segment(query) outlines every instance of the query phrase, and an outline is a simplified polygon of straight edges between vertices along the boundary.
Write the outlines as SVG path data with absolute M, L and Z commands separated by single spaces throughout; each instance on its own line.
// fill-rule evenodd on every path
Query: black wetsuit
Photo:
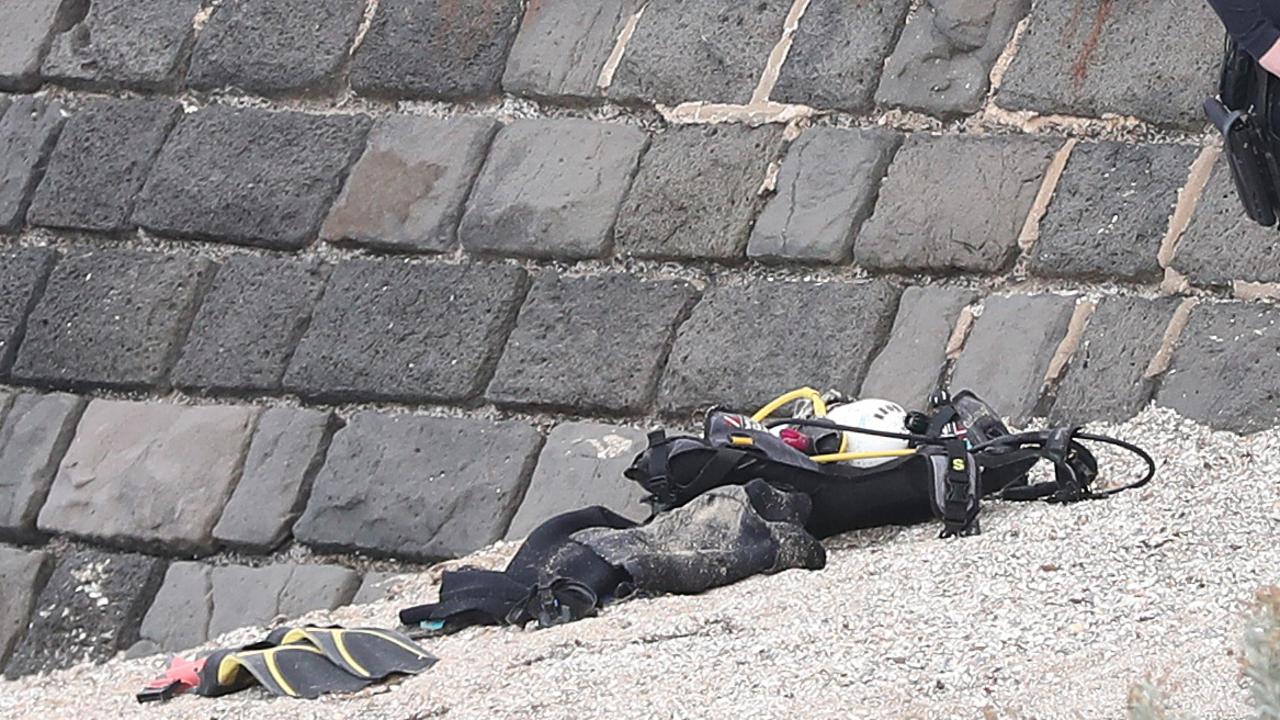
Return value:
M 1280 38 L 1280 0 L 1208 0 L 1221 18 L 1229 33 L 1241 47 L 1247 51 L 1255 60 L 1259 59 L 1273 47 Z

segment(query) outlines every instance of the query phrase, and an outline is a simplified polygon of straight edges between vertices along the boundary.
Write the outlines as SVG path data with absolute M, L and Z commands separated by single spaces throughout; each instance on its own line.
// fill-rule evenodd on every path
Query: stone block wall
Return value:
M 939 385 L 977 389 L 1015 422 L 1046 415 L 1065 422 L 1126 419 L 1153 401 L 1225 431 L 1252 432 L 1280 423 L 1280 316 L 1273 234 L 1245 221 L 1199 102 L 1211 92 L 1222 32 L 1201 0 L 759 0 L 601 0 L 586 11 L 577 0 L 330 0 L 288 1 L 0 0 L 0 543 L 0 661 L 9 677 L 115 653 L 181 650 L 237 625 L 378 596 L 387 575 L 366 560 L 430 563 L 523 535 L 553 513 L 596 502 L 642 518 L 639 489 L 619 476 L 653 424 L 681 425 L 712 403 L 749 408 L 804 383 L 919 405 Z

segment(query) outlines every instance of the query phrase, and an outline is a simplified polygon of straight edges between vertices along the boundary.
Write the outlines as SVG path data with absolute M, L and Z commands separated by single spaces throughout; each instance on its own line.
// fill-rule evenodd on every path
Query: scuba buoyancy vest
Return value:
M 968 390 L 951 397 L 941 392 L 932 402 L 929 414 L 913 413 L 899 432 L 844 426 L 827 420 L 820 395 L 810 388 L 790 392 L 749 417 L 712 408 L 705 418 L 703 437 L 671 436 L 660 430 L 649 434 L 649 447 L 637 456 L 625 475 L 645 488 L 656 513 L 678 507 L 710 489 L 724 484 L 742 484 L 758 477 L 777 487 L 807 493 L 814 501 L 807 529 L 820 538 L 859 528 L 917 523 L 936 517 L 943 521 L 942 537 L 979 533 L 978 516 L 982 497 L 995 495 L 1003 499 L 1067 502 L 1103 497 L 1148 483 L 1155 471 L 1154 461 L 1139 448 L 1116 439 L 1085 433 L 1074 427 L 1060 427 L 1034 432 L 1012 434 L 988 405 Z M 900 437 L 910 444 L 906 449 L 876 452 L 808 454 L 788 443 L 769 428 L 778 426 L 812 428 L 818 431 Z M 1081 441 L 1095 441 L 1118 446 L 1136 454 L 1148 465 L 1146 476 L 1129 485 L 1100 492 L 1091 488 L 1099 473 L 1096 458 Z M 818 417 L 768 420 L 787 400 L 808 399 L 819 410 Z M 1042 459 L 1054 465 L 1054 479 L 1047 482 L 1029 484 L 1029 471 Z M 889 458 L 869 468 L 844 464 L 868 455 Z

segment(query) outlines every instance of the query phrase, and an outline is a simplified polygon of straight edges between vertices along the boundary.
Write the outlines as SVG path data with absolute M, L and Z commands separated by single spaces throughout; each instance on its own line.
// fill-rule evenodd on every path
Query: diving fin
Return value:
M 321 651 L 329 661 L 351 675 L 373 681 L 380 680 L 395 674 L 419 674 L 437 663 L 437 658 L 417 645 L 412 639 L 397 631 L 378 628 L 307 627 L 299 628 L 281 628 L 268 636 L 268 641 L 287 646 L 306 643 Z
M 373 679 L 356 676 L 330 661 L 324 652 L 310 644 L 271 645 L 257 649 L 219 650 L 207 657 L 200 674 L 201 683 L 194 689 L 197 694 L 210 697 L 215 697 L 239 691 L 257 682 L 273 695 L 311 699 L 326 693 L 343 693 L 357 691 L 372 683 Z
M 434 665 L 437 659 L 400 632 L 371 628 L 309 627 L 281 628 L 270 633 L 264 640 L 238 648 L 219 650 L 191 662 L 176 656 L 165 675 L 149 683 L 137 696 L 138 702 L 163 701 L 186 691 L 209 697 L 223 696 L 259 684 L 273 695 L 309 699 L 323 694 L 353 692 L 396 674 L 417 674 Z

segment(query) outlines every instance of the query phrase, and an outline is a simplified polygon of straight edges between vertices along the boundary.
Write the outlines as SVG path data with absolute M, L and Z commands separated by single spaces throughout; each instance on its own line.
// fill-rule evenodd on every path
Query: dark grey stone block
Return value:
M 84 412 L 36 523 L 40 530 L 94 539 L 114 546 L 188 553 L 208 552 L 215 546 L 211 531 L 238 480 L 258 411 L 255 407 L 222 405 L 192 406 L 93 399 Z
M 885 63 L 911 6 L 911 0 L 862 0 L 858 2 L 843 0 L 812 0 L 800 22 L 791 47 L 772 94 L 774 100 L 811 106 L 817 108 L 862 112 L 869 110 Z
M 551 432 L 541 453 L 528 490 L 506 533 L 506 540 L 520 539 L 547 520 L 557 515 L 599 504 L 638 522 L 648 517 L 648 506 L 642 501 L 646 494 L 639 485 L 623 476 L 635 456 L 647 447 L 646 433 L 636 428 L 585 422 L 570 422 L 556 426 Z
M 169 89 L 177 84 L 179 71 L 185 64 L 193 35 L 193 19 L 201 7 L 201 0 L 90 0 L 87 4 L 87 13 L 79 22 L 54 38 L 42 67 L 44 77 L 64 85 L 99 88 Z
M 1002 108 L 1094 117 L 1107 113 L 1135 116 L 1156 123 L 1198 129 L 1205 123 L 1201 107 L 1204 98 L 1215 92 L 1222 47 L 1222 25 L 1208 4 L 1197 0 L 1141 0 L 1118 5 L 1112 0 L 1084 0 L 1038 6 L 995 99 Z M 1160 57 L 1161 62 L 1133 63 L 1137 57 Z
M 27 632 L 32 610 L 52 567 L 51 557 L 47 553 L 36 551 L 32 552 L 0 546 L 0 667 L 3 667 L 13 649 Z
M 63 669 L 81 662 L 104 662 L 136 641 L 140 622 L 162 579 L 165 563 L 159 559 L 138 555 L 109 553 L 94 549 L 80 549 L 61 559 L 41 591 L 31 617 L 31 626 L 25 637 L 17 645 L 5 669 L 5 677 L 12 680 L 24 675 Z
M 988 298 L 956 362 L 950 384 L 951 391 L 971 390 L 990 404 L 996 411 L 1016 425 L 1021 425 L 1037 413 L 1045 376 L 1058 346 L 1065 337 L 1076 306 L 1076 298 L 1047 294 Z
M 414 265 L 356 260 L 337 266 L 285 376 L 285 388 L 307 396 L 330 399 L 443 400 L 459 401 L 481 393 L 512 325 L 528 281 L 522 270 L 509 266 L 483 265 Z
M 908 409 L 923 409 L 931 393 L 938 389 L 946 360 L 946 346 L 963 308 L 978 298 L 978 292 L 969 289 L 944 287 L 910 287 L 903 292 L 889 341 L 874 359 L 862 384 L 861 396 L 889 399 Z
M 209 638 L 213 639 L 229 631 L 248 626 L 265 626 L 278 616 L 293 618 L 313 610 L 332 609 L 348 603 L 360 585 L 360 576 L 347 568 L 323 565 L 280 564 L 257 568 L 230 565 L 214 567 L 211 572 L 213 606 L 208 631 Z
M 156 156 L 181 111 L 179 103 L 166 99 L 101 99 L 91 102 L 68 119 L 50 158 L 47 169 L 36 191 L 27 215 L 28 223 L 35 225 L 112 232 L 131 228 L 130 213 Z
M 30 96 L 17 98 L 6 113 L 0 106 L 0 233 L 15 233 L 22 227 L 33 192 L 45 169 L 47 162 L 63 123 L 63 115 L 60 103 Z
M 546 0 L 528 4 L 509 55 L 502 79 L 503 89 L 509 93 L 558 100 L 572 100 L 598 96 L 601 91 L 598 85 L 599 76 L 629 18 L 643 5 L 642 0 L 605 0 L 586 4 L 573 0 Z
M 1181 415 L 1219 429 L 1248 433 L 1269 429 L 1280 423 L 1280 308 L 1262 304 L 1234 303 L 1203 303 L 1194 309 L 1173 356 L 1171 365 L 1157 394 L 1157 404 L 1175 409 Z
M 467 198 L 499 123 L 487 118 L 460 117 L 441 119 L 417 116 L 392 116 L 379 120 L 371 132 L 366 149 L 352 170 L 322 229 L 321 236 L 329 241 L 348 241 L 383 250 L 446 252 L 456 247 L 457 226 L 461 220 Z
M 162 150 L 139 197 L 133 221 L 158 234 L 286 249 L 300 249 L 313 239 L 340 187 L 341 179 L 362 150 L 370 120 L 360 115 L 315 115 L 213 105 L 184 118 Z
M 229 546 L 256 552 L 268 552 L 283 543 L 304 506 L 313 480 L 321 465 L 330 440 L 335 418 L 330 412 L 281 407 L 266 410 L 258 421 L 241 476 L 213 532 L 214 537 Z
M 499 131 L 474 188 L 458 232 L 463 247 L 474 252 L 565 259 L 599 257 L 610 248 L 615 220 L 648 138 L 643 131 L 624 125 L 599 123 L 580 119 L 519 120 Z
M 169 565 L 162 582 L 140 625 L 140 642 L 129 650 L 131 657 L 162 652 L 179 652 L 191 649 L 206 642 L 213 609 L 213 598 L 210 566 L 195 562 L 178 561 Z
M 877 103 L 928 113 L 947 118 L 977 113 L 985 100 L 990 86 L 989 77 L 995 62 L 1009 42 L 1016 26 L 1026 15 L 1031 6 L 1031 0 L 926 0 L 908 23 L 885 67 L 876 96 Z
M 16 357 L 27 330 L 28 316 L 42 296 L 51 270 L 58 257 L 56 252 L 48 248 L 24 248 L 0 255 L 0 376 L 7 377 Z
M 40 84 L 39 69 L 51 38 L 60 28 L 60 22 L 66 23 L 68 13 L 59 11 L 65 5 L 69 11 L 75 4 L 64 0 L 4 0 L 0 5 L 0 14 L 5 19 L 0 25 L 0 90 L 20 91 L 34 89 Z
M 16 397 L 0 428 L 0 535 L 21 540 L 31 539 L 36 527 L 37 516 L 47 496 L 59 465 L 70 443 L 85 403 L 83 398 L 66 394 L 41 395 L 23 394 Z
M 399 581 L 408 576 L 400 573 L 382 572 L 371 572 L 365 574 L 360 587 L 351 601 L 352 605 L 368 604 L 384 600 L 395 599 L 399 597 L 398 587 Z
M 1157 257 L 1178 197 L 1178 191 L 1186 182 L 1188 170 L 1198 150 L 1194 147 L 1169 145 L 1130 145 L 1108 142 L 1080 144 L 1073 150 L 1040 227 L 1040 234 L 1031 262 L 1032 271 L 1042 276 L 1158 280 L 1163 273 Z
M 870 216 L 890 161 L 901 142 L 901 136 L 891 132 L 876 130 L 850 130 L 820 127 L 807 130 L 789 149 L 779 172 L 776 191 L 755 223 L 747 249 L 748 256 L 760 260 L 841 263 L 850 261 L 856 237 L 864 221 Z
M 1280 263 L 1276 263 L 1277 232 L 1275 228 L 1262 227 L 1251 221 L 1245 213 L 1233 181 L 1227 160 L 1223 156 L 1215 166 L 1171 263 L 1174 268 L 1198 284 L 1213 286 L 1229 286 L 1236 280 L 1259 282 L 1280 282 Z
M 773 48 L 782 37 L 783 25 L 791 6 L 790 0 L 761 0 L 745 3 L 735 0 L 650 0 L 618 66 L 608 93 L 611 98 L 625 102 L 656 103 L 675 105 L 685 101 L 708 101 L 744 104 L 750 100 Z
M 1057 148 L 1056 142 L 1018 137 L 925 136 L 917 133 L 908 138 L 892 163 L 872 217 L 864 224 L 853 253 L 858 264 L 880 270 L 926 270 L 938 272 L 996 272 L 1008 266 L 1018 254 L 1017 240 L 1041 185 L 1044 173 Z
M 387 0 L 380 2 L 372 24 L 352 62 L 351 85 L 358 93 L 399 98 L 428 98 L 458 100 L 483 98 L 497 95 L 508 52 L 517 31 L 522 7 L 520 0 L 472 0 L 468 2 L 443 2 L 439 0 Z
M 872 356 L 888 334 L 897 307 L 899 290 L 888 282 L 879 280 L 865 283 L 756 282 L 747 286 L 719 286 L 710 290 L 681 327 L 660 386 L 659 401 L 664 411 L 673 412 L 703 409 L 714 404 L 750 412 L 781 393 L 806 385 L 856 394 Z
M 188 83 L 197 90 L 233 87 L 259 94 L 303 93 L 320 92 L 336 88 L 363 13 L 364 3 L 357 0 L 228 0 L 217 7 L 200 34 L 193 51 Z
M 323 289 L 329 268 L 314 262 L 237 255 L 229 259 L 219 268 L 194 320 L 185 345 L 172 373 L 173 384 L 180 387 L 222 391 L 278 391 L 289 360 L 308 323 L 314 306 Z
M 703 125 L 676 128 L 657 136 L 642 160 L 638 174 L 619 215 L 616 233 L 618 250 L 635 256 L 661 258 L 694 257 L 727 260 L 742 259 L 753 219 L 763 202 L 758 193 L 772 161 L 780 155 L 783 137 L 777 126 L 752 129 L 739 125 Z
M 293 531 L 298 540 L 321 549 L 362 551 L 411 559 L 432 560 L 463 555 L 501 539 L 523 496 L 543 438 L 530 426 L 514 421 L 494 422 L 466 419 L 395 415 L 366 411 L 357 414 L 336 434 L 305 511 Z
M 581 411 L 642 412 L 650 403 L 677 324 L 684 319 L 697 294 L 688 283 L 673 281 L 644 281 L 630 275 L 615 274 L 568 278 L 544 271 L 534 281 L 486 396 L 498 404 L 547 406 Z
M 53 270 L 42 297 L 28 318 L 25 336 L 13 368 L 13 376 L 24 381 L 60 387 L 103 386 L 131 388 L 163 385 L 214 266 L 209 260 L 131 250 L 107 250 L 64 258 Z
M 1076 425 L 1096 421 L 1124 421 L 1136 415 L 1150 401 L 1155 382 L 1146 376 L 1146 370 L 1159 350 L 1170 321 L 1180 301 L 1176 298 L 1147 299 L 1132 297 L 1109 296 L 1103 299 L 1091 317 L 1080 344 L 1073 356 L 1059 385 L 1049 417 L 1055 423 Z

